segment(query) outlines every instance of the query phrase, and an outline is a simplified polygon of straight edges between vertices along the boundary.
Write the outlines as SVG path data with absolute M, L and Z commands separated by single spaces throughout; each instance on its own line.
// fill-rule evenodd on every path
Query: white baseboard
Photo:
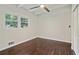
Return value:
M 23 41 L 17 43 L 10 46 L 5 47 L 1 49 L 0 50 L 1 51 L 9 48 L 17 45 L 28 41 L 38 37 L 39 38 L 41 38 L 53 40 L 64 42 L 66 42 L 70 43 L 70 42 L 62 40 L 60 40 L 52 38 L 41 36 L 35 36 L 31 37 Z
M 31 37 L 23 41 L 17 43 L 10 46 L 5 47 L 1 49 L 0 50 L 1 51 L 9 48 L 17 45 L 28 41 L 33 39 L 37 37 L 38 36 L 33 36 L 35 37 Z
M 64 42 L 72 43 L 69 41 L 68 41 L 57 39 L 52 38 L 43 36 L 37 36 L 40 38 L 49 39 L 50 40 L 54 40 Z

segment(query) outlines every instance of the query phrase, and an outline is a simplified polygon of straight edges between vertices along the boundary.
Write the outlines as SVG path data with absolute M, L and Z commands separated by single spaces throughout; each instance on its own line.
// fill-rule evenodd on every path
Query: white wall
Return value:
M 13 46 L 19 43 L 24 42 L 33 38 L 38 37 L 46 38 L 54 40 L 69 42 L 70 42 L 70 28 L 69 30 L 68 25 L 70 25 L 71 17 L 71 9 L 69 5 L 69 7 L 65 7 L 53 10 L 49 13 L 43 15 L 39 17 L 33 16 L 34 15 L 30 13 L 26 10 L 22 10 L 24 9 L 17 8 L 12 5 L 0 5 L 0 50 L 2 50 L 10 47 L 12 47 L 7 44 L 11 41 L 15 41 L 15 44 L 11 46 Z M 5 13 L 9 13 L 14 14 L 18 16 L 24 16 L 28 18 L 29 20 L 29 25 L 28 27 L 23 29 L 21 27 L 20 29 L 20 25 L 18 28 L 6 28 L 5 26 L 5 22 L 4 17 Z
M 68 7 L 64 7 L 57 9 L 53 10 L 50 12 L 41 16 L 39 16 L 38 25 L 39 25 L 38 28 L 38 34 L 39 32 L 38 37 L 46 38 L 54 40 L 62 41 L 67 42 L 71 42 L 71 35 L 70 37 L 71 33 L 71 32 L 69 28 L 68 27 L 71 23 L 71 6 L 66 6 Z
M 0 5 L 0 50 L 2 50 L 9 47 L 12 47 L 8 45 L 9 42 L 14 41 L 15 41 L 15 44 L 11 46 L 13 46 L 19 43 L 26 41 L 30 39 L 33 39 L 36 35 L 36 17 L 35 17 L 27 11 L 25 10 L 23 10 L 19 8 L 17 8 L 12 5 Z M 7 12 L 8 13 L 14 14 L 18 16 L 23 16 L 29 19 L 29 21 L 28 19 L 29 23 L 28 27 L 23 29 L 21 27 L 20 29 L 20 25 L 18 28 L 6 28 L 5 25 L 5 21 L 4 16 Z M 19 20 L 18 19 L 18 21 L 19 21 Z

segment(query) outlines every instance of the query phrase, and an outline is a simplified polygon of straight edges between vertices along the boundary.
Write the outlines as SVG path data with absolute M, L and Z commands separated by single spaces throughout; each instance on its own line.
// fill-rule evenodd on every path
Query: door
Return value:
M 72 13 L 73 13 L 73 14 L 72 18 L 73 16 L 72 21 L 72 43 L 73 49 L 77 55 L 78 53 L 79 55 L 78 51 L 79 43 L 79 36 L 78 38 L 79 34 L 79 19 L 78 21 L 79 15 L 79 10 L 78 12 L 79 9 L 78 4 Z

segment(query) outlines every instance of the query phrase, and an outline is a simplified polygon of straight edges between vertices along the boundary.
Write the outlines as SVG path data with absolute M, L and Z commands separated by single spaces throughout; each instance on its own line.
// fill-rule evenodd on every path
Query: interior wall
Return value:
M 0 5 L 0 50 L 2 50 L 13 46 L 18 44 L 22 42 L 24 42 L 28 40 L 32 39 L 36 37 L 46 38 L 49 39 L 68 42 L 72 41 L 69 39 L 71 39 L 70 34 L 71 33 L 69 27 L 68 27 L 71 23 L 70 24 L 71 18 L 71 6 L 64 7 L 53 10 L 50 12 L 42 15 L 38 17 L 37 17 L 30 13 L 26 10 L 21 9 L 23 8 L 18 8 L 11 5 Z M 6 28 L 5 25 L 5 21 L 4 17 L 5 13 L 15 14 L 16 15 L 20 17 L 21 16 L 23 16 L 29 19 L 29 21 L 28 19 L 29 23 L 28 27 L 22 29 L 21 27 L 20 29 L 20 24 L 18 28 Z M 7 44 L 12 41 L 13 41 L 14 41 L 14 44 L 10 46 Z
M 32 15 L 32 14 L 27 11 L 20 8 L 15 7 L 12 5 L 8 5 L 4 4 L 6 5 L 0 5 L 0 50 L 2 50 L 10 47 L 20 43 L 23 42 L 27 41 L 28 40 L 32 39 L 36 37 L 36 25 L 37 21 L 36 23 L 36 17 Z M 20 28 L 20 24 L 18 28 L 6 28 L 5 24 L 5 20 L 4 17 L 6 13 L 14 14 L 18 16 L 18 18 L 21 16 L 23 16 L 27 18 L 28 18 L 28 24 L 29 22 L 28 27 L 24 28 Z M 14 44 L 10 46 L 7 44 L 12 41 L 13 41 L 14 41 Z M 19 20 L 18 19 L 18 21 L 19 21 Z
M 71 31 L 69 27 L 70 24 L 71 26 L 71 6 L 67 6 L 53 10 L 48 13 L 41 16 L 39 16 L 38 25 L 38 37 L 46 38 L 54 40 L 67 42 L 71 42 Z

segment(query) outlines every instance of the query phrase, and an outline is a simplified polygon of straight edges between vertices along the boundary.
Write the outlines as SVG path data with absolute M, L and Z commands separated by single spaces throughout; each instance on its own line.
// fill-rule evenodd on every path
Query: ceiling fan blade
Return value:
M 43 8 L 48 12 L 50 12 L 50 10 L 46 7 Z
M 41 6 L 36 6 L 31 8 L 30 9 L 40 8 L 39 7 Z

